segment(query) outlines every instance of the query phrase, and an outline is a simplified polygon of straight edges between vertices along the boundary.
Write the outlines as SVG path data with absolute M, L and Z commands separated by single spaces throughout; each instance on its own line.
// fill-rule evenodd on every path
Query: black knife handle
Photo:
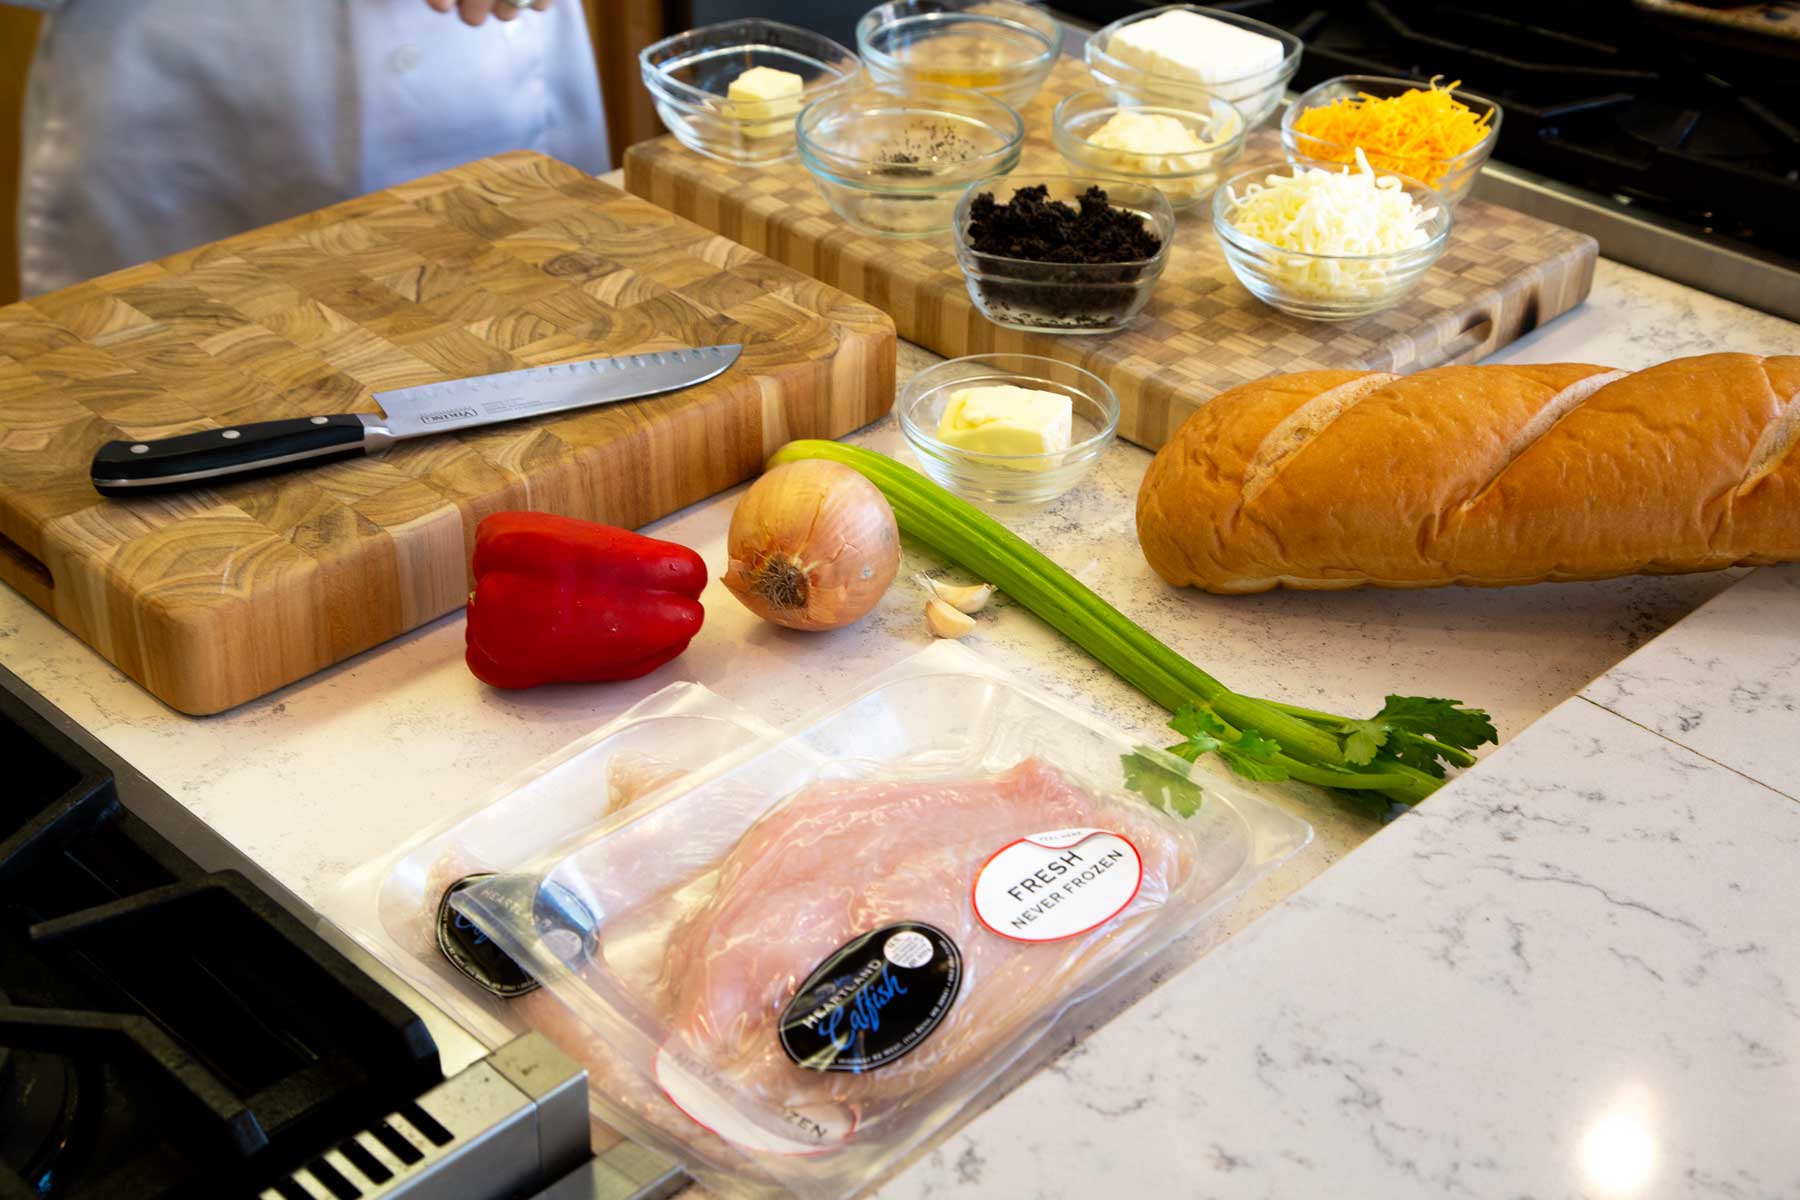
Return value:
M 91 467 L 91 479 L 96 490 L 107 496 L 128 496 L 260 475 L 303 465 L 313 465 L 364 453 L 370 429 L 357 413 L 248 423 L 145 442 L 111 441 L 98 448 Z

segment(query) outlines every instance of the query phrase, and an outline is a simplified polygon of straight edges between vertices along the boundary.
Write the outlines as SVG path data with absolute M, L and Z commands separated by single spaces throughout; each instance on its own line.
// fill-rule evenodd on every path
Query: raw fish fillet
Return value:
M 1088 795 L 1047 764 L 1029 758 L 1003 774 L 983 779 L 918 783 L 837 780 L 813 784 L 762 818 L 722 861 L 711 898 L 676 927 L 660 985 L 670 1036 L 663 1044 L 747 1101 L 776 1113 L 836 1116 L 825 1123 L 834 1130 L 868 1127 L 982 1059 L 1032 1019 L 1057 1009 L 1088 981 L 1082 974 L 1135 915 L 1160 906 L 1193 868 L 1188 843 L 1147 806 Z M 857 935 L 901 921 L 924 921 L 951 936 L 964 958 L 962 988 L 946 1019 L 905 1056 L 864 1074 L 801 1069 L 785 1055 L 776 1030 L 781 1009 L 824 958 Z M 995 850 L 1024 836 L 1068 827 L 1097 827 L 1133 841 L 1144 863 L 1142 888 L 1124 911 L 1097 930 L 1055 942 L 1025 943 L 1001 937 L 979 924 L 970 901 L 974 876 Z

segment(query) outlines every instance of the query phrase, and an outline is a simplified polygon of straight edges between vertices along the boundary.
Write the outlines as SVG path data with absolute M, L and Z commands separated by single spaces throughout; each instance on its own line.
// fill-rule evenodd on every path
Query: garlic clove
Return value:
M 925 607 L 926 622 L 933 635 L 940 638 L 957 639 L 972 631 L 976 623 L 972 617 L 958 610 L 942 600 L 934 598 L 928 601 Z
M 984 609 L 995 592 L 994 586 L 986 583 L 965 586 L 955 585 L 925 576 L 919 576 L 920 582 L 939 600 L 962 613 L 973 614 Z

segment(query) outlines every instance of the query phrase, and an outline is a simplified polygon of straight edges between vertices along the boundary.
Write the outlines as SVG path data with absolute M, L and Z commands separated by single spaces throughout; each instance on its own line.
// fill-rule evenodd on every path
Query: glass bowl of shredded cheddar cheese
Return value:
M 1402 300 L 1444 252 L 1452 225 L 1451 209 L 1434 189 L 1416 180 L 1376 171 L 1359 149 L 1350 165 L 1263 167 L 1237 175 L 1220 186 L 1213 199 L 1213 225 L 1224 256 L 1239 281 L 1256 297 L 1281 312 L 1316 320 L 1346 320 L 1382 311 Z
M 1361 149 L 1376 169 L 1420 180 L 1436 189 L 1446 204 L 1453 207 L 1466 196 L 1497 143 L 1503 112 L 1497 103 L 1461 89 L 1456 81 L 1442 86 L 1436 79 L 1425 85 L 1406 79 L 1351 74 L 1329 80 L 1302 94 L 1284 113 L 1280 127 L 1283 144 L 1291 161 L 1312 165 L 1352 162 L 1354 151 Z

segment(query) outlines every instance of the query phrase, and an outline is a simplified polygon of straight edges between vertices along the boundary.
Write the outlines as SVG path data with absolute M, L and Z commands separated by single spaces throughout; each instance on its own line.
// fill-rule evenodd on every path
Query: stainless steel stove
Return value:
M 1788 318 L 1800 321 L 1800 1 L 1744 5 L 1668 0 L 1516 0 L 1500 6 L 1421 0 L 1227 0 L 1216 5 L 1289 29 L 1307 42 L 1294 87 L 1300 90 L 1339 74 L 1441 75 L 1501 101 L 1506 111 L 1496 154 L 1476 186 L 1475 195 L 1591 234 L 1607 257 Z M 1110 21 L 1161 0 L 1051 0 L 1057 10 L 1088 24 Z
M 170 1200 L 240 1196 L 271 1200 L 514 1200 L 656 1200 L 686 1182 L 672 1162 L 629 1143 L 591 1155 L 586 1072 L 541 1035 L 525 1035 L 491 1053 L 438 1009 L 311 912 L 301 901 L 1 667 L 0 748 L 7 779 L 0 791 L 0 1200 Z

